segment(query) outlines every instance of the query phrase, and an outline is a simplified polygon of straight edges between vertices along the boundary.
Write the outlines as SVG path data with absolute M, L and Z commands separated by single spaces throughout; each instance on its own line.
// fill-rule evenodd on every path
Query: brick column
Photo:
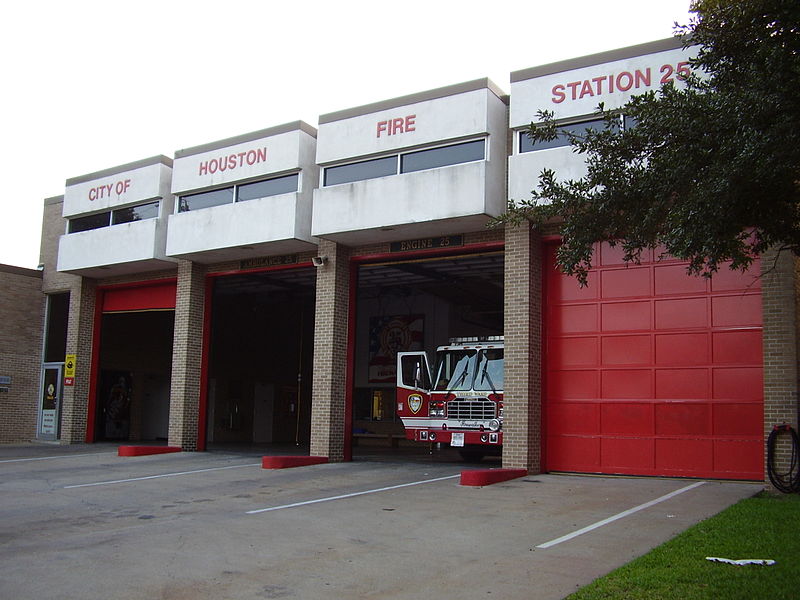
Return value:
M 505 234 L 504 313 L 505 357 L 503 466 L 507 468 L 523 468 L 532 473 L 541 472 L 541 420 L 542 278 L 542 244 L 540 234 L 532 229 L 527 222 L 517 227 L 507 226 Z
M 762 278 L 763 350 L 764 429 L 765 433 L 764 441 L 765 481 L 768 488 L 772 488 L 766 471 L 766 441 L 774 425 L 785 422 L 797 430 L 800 417 L 798 406 L 798 326 L 797 311 L 798 262 L 791 253 L 770 251 L 761 257 Z M 788 436 L 781 436 L 777 451 L 776 470 L 783 473 L 789 470 L 791 455 L 791 447 L 788 443 Z
M 70 293 L 66 348 L 66 354 L 76 354 L 77 360 L 74 386 L 64 386 L 63 391 L 60 442 L 67 444 L 85 443 L 88 412 L 88 400 L 91 375 L 97 378 L 98 374 L 90 373 L 96 297 L 96 287 L 94 279 L 80 278 L 76 285 L 71 288 Z
M 326 264 L 317 270 L 314 348 L 314 370 L 312 388 L 312 406 L 310 455 L 315 456 L 326 456 L 331 461 L 344 461 L 345 398 L 346 392 L 347 350 L 350 268 L 348 249 L 333 242 L 322 240 L 319 246 L 319 255 L 328 257 Z
M 178 265 L 178 275 L 174 330 L 172 373 L 171 378 L 169 424 L 168 442 L 170 446 L 179 446 L 185 451 L 193 451 L 197 449 L 203 330 L 203 323 L 205 292 L 205 266 L 181 259 Z

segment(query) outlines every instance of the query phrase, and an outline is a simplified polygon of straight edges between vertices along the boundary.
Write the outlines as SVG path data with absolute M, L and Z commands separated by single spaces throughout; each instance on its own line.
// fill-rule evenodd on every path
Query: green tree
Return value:
M 557 134 L 567 136 L 575 151 L 585 155 L 588 171 L 583 179 L 560 181 L 552 170 L 544 170 L 530 199 L 509 202 L 508 211 L 496 221 L 518 224 L 526 220 L 539 224 L 558 218 L 563 242 L 556 257 L 560 269 L 585 284 L 595 242 L 604 241 L 622 244 L 626 261 L 636 261 L 643 249 L 664 247 L 669 254 L 689 261 L 689 273 L 711 276 L 728 260 L 732 269 L 746 269 L 757 255 L 774 246 L 800 255 L 800 3 L 796 0 L 699 0 L 692 3 L 690 25 L 675 27 L 684 47 L 695 46 L 698 52 L 684 86 L 665 85 L 659 90 L 635 97 L 618 110 L 608 111 L 601 104 L 597 113 L 606 119 L 606 127 L 580 135 L 559 131 L 551 112 L 540 111 L 528 134 L 534 140 L 553 140 Z M 636 126 L 623 131 L 617 127 L 619 112 L 635 119 Z

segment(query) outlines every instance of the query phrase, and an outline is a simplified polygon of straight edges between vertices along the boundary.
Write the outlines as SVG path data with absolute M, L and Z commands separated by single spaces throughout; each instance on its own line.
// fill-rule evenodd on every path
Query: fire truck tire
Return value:
M 479 462 L 485 457 L 485 452 L 479 450 L 467 449 L 463 449 L 458 451 L 462 459 L 467 462 Z

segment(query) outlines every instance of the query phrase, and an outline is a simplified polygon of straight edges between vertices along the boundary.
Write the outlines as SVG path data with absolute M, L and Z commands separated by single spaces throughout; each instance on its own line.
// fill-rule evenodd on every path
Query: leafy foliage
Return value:
M 601 104 L 597 113 L 607 120 L 605 129 L 578 134 L 560 131 L 551 112 L 540 111 L 529 129 L 530 139 L 543 141 L 566 135 L 575 151 L 585 155 L 588 171 L 583 179 L 560 181 L 552 170 L 544 170 L 530 199 L 509 203 L 507 212 L 496 221 L 518 224 L 526 220 L 539 224 L 558 218 L 563 241 L 557 256 L 559 267 L 585 284 L 595 242 L 605 241 L 622 244 L 626 260 L 635 262 L 643 248 L 664 248 L 669 254 L 689 261 L 689 272 L 710 276 L 728 261 L 733 269 L 745 269 L 757 255 L 774 246 L 800 255 L 800 3 L 795 0 L 698 0 L 691 5 L 694 16 L 689 25 L 675 27 L 684 47 L 697 46 L 698 52 L 684 86 L 669 85 L 633 98 L 619 110 L 608 111 Z M 636 120 L 636 126 L 622 131 L 617 125 L 621 113 Z

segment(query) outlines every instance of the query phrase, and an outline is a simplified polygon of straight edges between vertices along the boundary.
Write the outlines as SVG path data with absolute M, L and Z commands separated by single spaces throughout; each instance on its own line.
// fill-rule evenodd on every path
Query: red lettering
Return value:
M 596 77 L 592 79 L 592 82 L 596 83 L 596 94 L 599 95 L 603 93 L 603 82 L 605 79 L 605 77 Z
M 613 93 L 614 91 L 614 78 L 613 74 L 608 76 L 609 88 L 609 93 Z
M 568 86 L 571 90 L 572 92 L 571 96 L 571 99 L 574 100 L 576 99 L 576 90 L 577 86 L 579 86 L 581 82 L 572 82 L 567 84 L 567 88 Z
M 645 73 L 637 69 L 635 72 L 635 87 L 638 88 L 642 85 L 649 86 L 651 85 L 651 70 L 648 66 Z
M 590 80 L 585 80 L 582 85 L 580 94 L 579 98 L 582 99 L 585 95 L 594 96 L 591 86 Z
M 207 175 L 208 173 L 208 161 L 206 161 L 201 163 L 200 162 L 198 175 L 202 176 L 203 175 Z
M 89 190 L 89 192 L 88 196 L 90 201 L 93 201 L 97 199 L 97 188 L 93 188 Z
M 116 192 L 118 196 L 128 191 L 131 182 L 130 178 L 125 180 L 121 180 L 116 183 Z
M 551 92 L 553 96 L 551 100 L 554 103 L 559 104 L 565 100 L 566 96 L 564 92 L 565 88 L 563 85 L 557 85 L 552 88 Z
M 416 115 L 409 115 L 403 118 L 395 118 L 378 122 L 376 129 L 376 137 L 380 138 L 382 133 L 386 133 L 388 135 L 393 135 L 415 131 Z
M 672 74 L 674 69 L 671 65 L 667 64 L 661 66 L 659 72 L 663 74 L 663 75 L 660 81 L 662 85 L 672 81 Z
M 256 154 L 257 162 L 266 162 L 267 158 L 267 149 L 265 146 L 264 148 L 260 148 L 256 150 Z
M 113 184 L 109 184 L 104 186 L 103 187 L 108 190 L 108 197 L 110 197 L 112 192 L 113 186 Z
M 677 64 L 677 71 L 679 78 L 684 79 L 688 78 L 690 76 L 689 61 L 684 61 Z
M 624 71 L 616 76 L 616 83 L 617 89 L 624 92 L 629 90 L 633 86 L 634 82 L 634 78 L 632 74 L 626 71 Z M 622 83 L 624 77 L 628 80 L 624 83 Z

